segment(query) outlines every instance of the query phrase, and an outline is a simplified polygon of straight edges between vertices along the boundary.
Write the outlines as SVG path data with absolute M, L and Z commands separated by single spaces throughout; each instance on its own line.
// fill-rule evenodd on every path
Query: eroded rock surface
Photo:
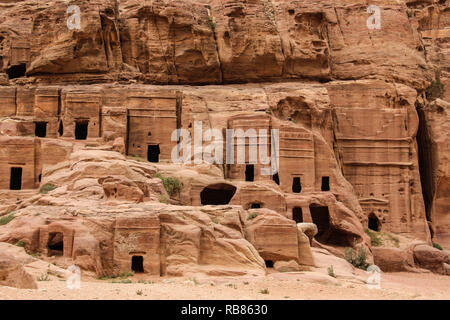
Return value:
M 429 245 L 434 241 L 449 249 L 448 126 L 450 83 L 449 47 L 450 1 L 372 1 L 380 10 L 379 28 L 368 28 L 368 1 L 231 1 L 219 0 L 177 1 L 78 1 L 80 28 L 67 27 L 75 21 L 66 1 L 0 1 L 0 216 L 5 219 L 0 228 L 0 241 L 12 244 L 22 241 L 28 253 L 42 254 L 44 260 L 55 257 L 64 267 L 73 263 L 102 277 L 132 270 L 162 275 L 183 275 L 200 272 L 212 275 L 264 274 L 267 265 L 287 269 L 325 267 L 329 261 L 341 265 L 345 247 L 364 248 L 369 263 L 378 262 L 388 271 L 412 270 L 417 267 L 445 274 L 449 259 L 434 263 L 429 249 L 374 248 L 364 229 L 381 230 Z M 201 125 L 203 129 L 279 130 L 279 170 L 275 176 L 262 174 L 266 164 L 254 164 L 247 158 L 243 164 L 172 163 L 172 151 L 178 140 L 171 137 L 175 129 L 186 129 L 194 140 L 194 129 Z M 269 151 L 275 146 L 274 140 L 266 139 L 261 145 Z M 339 272 L 352 273 L 345 262 Z M 191 147 L 191 158 L 197 158 L 199 151 Z

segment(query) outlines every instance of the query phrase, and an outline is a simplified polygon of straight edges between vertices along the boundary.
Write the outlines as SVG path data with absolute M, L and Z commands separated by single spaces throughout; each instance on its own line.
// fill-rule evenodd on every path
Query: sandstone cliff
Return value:
M 364 229 L 393 233 L 429 244 L 433 241 L 450 247 L 448 151 L 450 87 L 450 0 L 408 1 L 371 1 L 379 10 L 379 27 L 368 27 L 373 11 L 368 10 L 367 1 L 280 1 L 276 0 L 118 1 L 0 1 L 0 215 L 15 215 L 13 221 L 0 228 L 0 241 L 12 243 L 23 240 L 28 251 L 52 255 L 52 250 L 63 243 L 62 256 L 102 276 L 131 268 L 130 256 L 144 256 L 144 269 L 152 273 L 177 275 L 192 272 L 215 274 L 259 273 L 274 262 L 294 260 L 301 265 L 314 265 L 309 246 L 320 246 L 341 257 L 346 247 L 364 247 L 371 262 L 371 242 Z M 260 176 L 258 164 L 214 165 L 202 164 L 178 165 L 171 163 L 172 131 L 181 128 L 193 133 L 198 122 L 206 129 L 277 129 L 280 133 L 279 173 L 275 176 Z M 316 223 L 318 230 L 309 243 L 296 223 Z M 74 11 L 67 12 L 69 4 L 79 6 L 79 28 L 68 28 Z M 167 177 L 176 178 L 181 187 L 173 193 L 164 186 Z

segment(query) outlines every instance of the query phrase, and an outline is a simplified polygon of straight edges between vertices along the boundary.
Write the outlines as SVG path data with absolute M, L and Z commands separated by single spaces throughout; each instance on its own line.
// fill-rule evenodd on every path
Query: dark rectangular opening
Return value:
M 160 149 L 159 145 L 148 145 L 147 154 L 147 160 L 150 162 L 156 163 L 159 162 Z
M 20 65 L 15 65 L 10 67 L 7 71 L 8 77 L 10 79 L 20 78 L 25 76 L 26 74 L 26 64 L 18 64 Z
M 273 268 L 273 261 L 271 260 L 265 260 L 265 264 L 267 268 Z
M 48 242 L 48 256 L 63 256 L 64 250 L 64 237 L 63 233 L 59 232 L 52 232 L 54 233 L 49 233 Z
M 316 236 L 318 239 L 324 234 L 330 230 L 330 219 L 329 210 L 327 206 L 311 205 L 310 207 L 310 211 L 313 222 L 317 226 L 318 230 L 317 236 Z
M 371 213 L 368 218 L 368 228 L 374 231 L 376 231 L 378 232 L 380 228 L 380 224 L 379 220 L 375 214 L 373 213 Z
M 318 233 L 315 235 L 315 239 L 319 242 L 325 244 L 340 246 L 345 247 L 353 246 L 355 238 L 354 235 L 345 232 L 334 227 L 333 226 L 330 221 L 330 215 L 329 210 L 327 206 L 322 206 L 318 204 L 310 204 L 310 211 L 313 222 L 318 227 Z
M 250 181 L 250 182 L 254 181 L 254 165 L 250 164 L 248 165 L 246 165 L 245 176 L 245 181 Z
M 132 271 L 136 272 L 137 273 L 142 273 L 144 272 L 143 261 L 144 261 L 142 256 L 133 256 L 132 259 Z
M 236 191 L 236 187 L 232 185 L 221 183 L 223 184 L 214 184 L 204 188 L 200 194 L 201 202 L 202 205 L 224 205 L 229 203 L 234 195 Z
M 86 140 L 88 135 L 88 127 L 89 121 L 87 120 L 78 120 L 76 121 L 75 132 L 75 139 L 78 140 Z
M 59 126 L 58 130 L 59 136 L 63 136 L 64 131 L 63 122 L 61 121 L 59 122 Z
M 324 191 L 330 191 L 330 186 L 329 181 L 330 183 L 329 177 L 325 176 L 323 178 L 322 176 L 322 181 L 321 190 Z
M 302 189 L 300 177 L 295 177 L 293 178 L 292 191 L 294 193 L 300 193 Z
M 277 173 L 273 175 L 272 178 L 274 182 L 278 185 L 280 185 L 279 174 Z
M 35 136 L 43 138 L 46 137 L 47 127 L 47 122 L 35 122 Z
M 302 209 L 301 207 L 294 207 L 292 212 L 293 216 L 293 220 L 297 222 L 295 223 L 301 223 L 303 222 L 303 218 Z
M 18 167 L 12 167 L 10 173 L 10 190 L 21 190 L 22 184 L 22 168 Z
M 251 206 L 252 209 L 261 208 L 261 204 L 259 203 L 252 203 Z

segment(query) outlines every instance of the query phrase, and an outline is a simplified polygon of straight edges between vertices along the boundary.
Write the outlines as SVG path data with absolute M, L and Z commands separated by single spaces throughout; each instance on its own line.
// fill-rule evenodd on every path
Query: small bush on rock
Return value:
M 14 219 L 14 213 L 11 213 L 7 215 L 0 218 L 0 225 L 5 225 L 7 224 Z
M 328 275 L 332 277 L 336 278 L 336 274 L 334 273 L 334 269 L 332 265 L 330 266 L 329 266 L 327 270 L 328 270 Z
M 371 240 L 371 245 L 376 247 L 379 246 L 383 245 L 383 242 L 379 235 L 379 233 L 371 230 L 370 229 L 366 229 L 365 231 L 369 236 Z
M 259 292 L 262 294 L 269 294 L 269 290 L 267 288 L 262 290 Z
M 443 248 L 440 244 L 433 242 L 433 247 L 440 250 L 443 250 Z
M 355 267 L 358 268 L 365 270 L 368 266 L 368 263 L 366 262 L 367 254 L 364 248 L 360 247 L 357 252 L 352 248 L 350 247 L 346 247 L 348 248 L 345 248 L 345 259 L 351 264 Z
M 21 247 L 25 247 L 25 242 L 21 241 L 20 241 L 18 242 L 17 242 L 16 246 Z
M 40 193 L 43 194 L 48 194 L 49 192 L 54 190 L 55 188 L 56 190 L 56 186 L 52 184 L 48 183 L 46 184 L 44 184 L 40 189 Z
M 171 177 L 165 177 L 163 176 L 159 173 L 158 173 L 154 176 L 162 180 L 164 186 L 167 192 L 170 196 L 172 196 L 181 191 L 181 183 L 177 178 Z
M 256 213 L 252 213 L 248 215 L 248 220 L 251 220 L 257 217 L 259 215 Z
M 42 273 L 37 279 L 37 281 L 50 281 L 50 278 L 48 273 Z

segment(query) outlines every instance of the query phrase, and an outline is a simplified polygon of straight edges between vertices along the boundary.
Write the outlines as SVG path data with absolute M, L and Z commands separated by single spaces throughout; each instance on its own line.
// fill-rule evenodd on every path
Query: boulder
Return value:
M 279 272 L 294 272 L 302 270 L 302 269 L 296 261 L 292 260 L 290 261 L 276 261 L 274 264 L 274 269 Z
M 444 253 L 440 250 L 428 245 L 424 244 L 419 244 L 414 247 L 414 260 L 418 266 L 423 268 L 437 273 L 443 274 L 445 273 L 445 269 L 444 265 L 446 257 Z
M 316 248 L 312 248 L 312 251 L 316 265 L 319 268 L 323 270 L 323 272 L 328 272 L 328 268 L 332 267 L 334 272 L 337 277 L 354 278 L 355 276 L 355 268 L 349 263 L 344 259 L 335 256 L 328 251 L 324 249 Z
M 387 272 L 413 271 L 414 265 L 414 258 L 411 251 L 397 248 L 372 247 L 372 251 L 374 258 L 374 262 L 382 271 Z
M 37 289 L 37 284 L 35 280 L 24 268 L 24 262 L 30 262 L 34 260 L 33 257 L 27 258 L 23 248 L 4 243 L 0 243 L 0 285 L 13 287 L 23 289 Z

